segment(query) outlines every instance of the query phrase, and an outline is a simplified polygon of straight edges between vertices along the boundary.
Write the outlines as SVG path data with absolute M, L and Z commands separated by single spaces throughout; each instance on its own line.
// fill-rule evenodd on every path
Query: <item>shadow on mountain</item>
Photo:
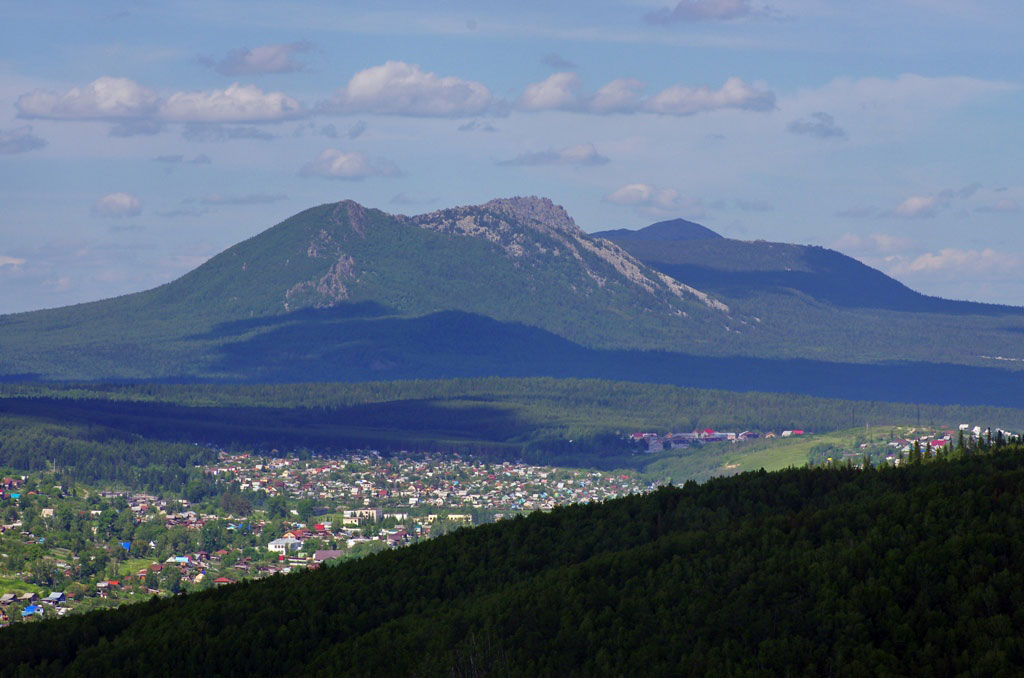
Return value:
M 540 376 L 594 378 L 741 391 L 782 392 L 843 399 L 948 404 L 1024 407 L 1024 374 L 991 368 L 920 362 L 897 362 L 878 364 L 839 363 L 797 359 L 781 360 L 740 357 L 712 357 L 666 352 L 590 349 L 540 329 L 463 312 L 447 311 L 414 318 L 380 317 L 352 317 L 331 309 L 278 317 L 278 326 L 267 325 L 264 333 L 226 344 L 213 370 L 239 382 L 357 381 L 495 376 L 508 377 Z
M 188 337 L 190 339 L 217 339 L 244 334 L 250 331 L 282 324 L 288 322 L 317 322 L 327 317 L 337 320 L 383 317 L 396 314 L 395 310 L 373 301 L 365 301 L 337 305 L 327 309 L 301 309 L 286 314 L 262 316 L 221 323 L 209 332 Z

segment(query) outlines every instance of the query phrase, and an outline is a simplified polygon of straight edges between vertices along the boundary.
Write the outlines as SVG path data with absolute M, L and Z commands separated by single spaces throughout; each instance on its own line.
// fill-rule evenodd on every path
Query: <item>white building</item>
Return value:
M 268 549 L 269 551 L 283 555 L 290 551 L 298 551 L 302 545 L 302 541 L 294 538 L 281 538 L 273 540 L 268 544 Z

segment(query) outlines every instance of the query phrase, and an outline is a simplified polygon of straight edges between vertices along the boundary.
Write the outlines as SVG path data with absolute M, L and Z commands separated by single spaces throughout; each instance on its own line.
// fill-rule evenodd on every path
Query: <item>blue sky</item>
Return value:
M 391 212 L 412 214 L 504 196 L 538 194 L 564 205 L 583 229 L 636 228 L 675 215 L 693 219 L 729 237 L 816 244 L 837 248 L 928 294 L 1024 305 L 1024 182 L 1021 143 L 1024 6 L 1017 1 L 890 0 L 853 3 L 821 0 L 606 0 L 547 2 L 58 2 L 6 3 L 0 47 L 0 313 L 66 305 L 140 290 L 171 280 L 218 252 L 309 206 L 348 198 Z

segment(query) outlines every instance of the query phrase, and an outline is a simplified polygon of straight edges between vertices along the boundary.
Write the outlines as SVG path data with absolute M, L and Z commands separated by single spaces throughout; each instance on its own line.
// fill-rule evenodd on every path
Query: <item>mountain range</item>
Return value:
M 586 234 L 561 207 L 541 197 L 501 199 L 414 216 L 394 215 L 346 201 L 314 207 L 228 249 L 177 280 L 151 290 L 86 304 L 0 317 L 0 378 L 58 380 L 268 381 L 364 380 L 466 376 L 589 376 L 743 390 L 793 392 L 849 398 L 1024 407 L 1018 361 L 1024 309 L 946 300 L 922 295 L 858 261 L 824 248 L 724 238 L 701 225 L 677 219 L 639 229 Z

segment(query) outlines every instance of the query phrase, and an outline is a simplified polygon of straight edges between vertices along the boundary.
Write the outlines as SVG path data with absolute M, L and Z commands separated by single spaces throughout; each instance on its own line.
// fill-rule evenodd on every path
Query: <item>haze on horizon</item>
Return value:
M 728 237 L 825 245 L 856 257 L 922 292 L 950 298 L 1024 305 L 1024 236 L 1021 232 L 1024 180 L 1017 147 L 1024 104 L 1021 82 L 1023 5 L 1005 0 L 980 3 L 927 0 L 849 3 L 820 0 L 600 0 L 585 3 L 393 2 L 382 8 L 352 2 L 204 3 L 139 1 L 88 4 L 58 1 L 8 5 L 0 35 L 0 285 L 0 314 L 63 305 L 142 290 L 178 277 L 209 257 L 303 209 L 347 198 L 390 212 L 411 214 L 514 195 L 544 195 L 564 206 L 585 231 L 637 227 L 676 216 L 697 221 Z

